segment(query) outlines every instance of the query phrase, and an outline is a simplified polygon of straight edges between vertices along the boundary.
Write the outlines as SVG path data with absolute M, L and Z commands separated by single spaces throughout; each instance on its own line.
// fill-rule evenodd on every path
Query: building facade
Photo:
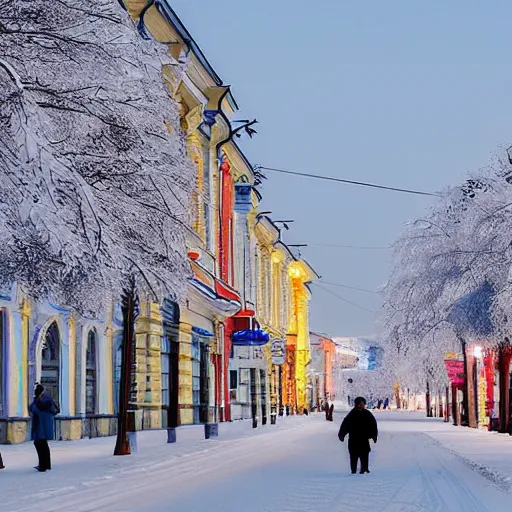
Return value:
M 234 140 L 231 119 L 238 108 L 229 87 L 224 84 L 166 0 L 145 8 L 145 2 L 128 0 L 124 1 L 143 38 L 148 36 L 168 45 L 170 63 L 163 67 L 163 78 L 169 89 L 170 100 L 178 103 L 188 157 L 195 169 L 195 181 L 190 206 L 178 214 L 182 216 L 191 273 L 186 296 L 178 303 L 166 298 L 161 305 L 142 299 L 135 327 L 135 352 L 129 408 L 129 427 L 135 430 L 164 428 L 248 418 L 275 422 L 280 411 L 303 411 L 307 406 L 307 368 L 310 358 L 309 323 L 309 282 L 318 276 L 304 260 L 295 257 L 281 240 L 280 231 L 268 216 L 261 215 L 253 168 Z M 120 307 L 113 302 L 100 319 L 87 319 L 54 304 L 33 302 L 28 291 L 15 287 L 0 294 L 0 444 L 27 441 L 30 430 L 28 408 L 36 381 L 47 387 L 62 410 L 56 419 L 56 437 L 63 440 L 112 435 L 116 432 L 122 356 L 122 317 Z

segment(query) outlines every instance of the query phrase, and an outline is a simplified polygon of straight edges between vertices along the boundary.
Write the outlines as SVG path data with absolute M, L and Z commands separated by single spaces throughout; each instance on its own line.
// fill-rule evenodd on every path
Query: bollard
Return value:
M 276 413 L 272 413 L 271 416 L 271 425 L 275 425 L 276 423 Z
M 0 452 L 0 469 L 4 469 L 5 467 L 3 463 L 2 457 Z
M 209 423 L 205 424 L 205 439 L 209 439 L 212 437 L 218 437 L 218 424 L 216 423 L 212 423 L 208 424 Z
M 167 443 L 176 443 L 177 438 L 176 435 L 176 428 L 174 427 L 168 427 L 167 430 Z

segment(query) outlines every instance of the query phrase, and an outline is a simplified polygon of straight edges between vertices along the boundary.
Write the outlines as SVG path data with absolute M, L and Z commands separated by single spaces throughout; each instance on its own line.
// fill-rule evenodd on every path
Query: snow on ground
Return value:
M 0 472 L 0 510 L 7 512 L 37 511 L 174 512 L 368 512 L 377 510 L 381 512 L 505 512 L 511 510 L 512 472 L 512 438 L 450 426 L 439 421 L 424 418 L 421 413 L 377 412 L 381 434 L 377 445 L 372 446 L 370 475 L 349 475 L 347 447 L 338 441 L 336 433 L 343 414 L 335 415 L 334 423 L 326 422 L 323 415 L 281 418 L 277 426 L 269 425 L 253 430 L 248 422 L 220 424 L 220 438 L 208 441 L 201 439 L 202 429 L 195 427 L 178 429 L 178 444 L 167 445 L 165 431 L 138 433 L 139 452 L 131 456 L 115 458 L 111 455 L 114 443 L 113 438 L 52 443 L 53 470 L 44 474 L 35 473 L 35 450 L 31 444 L 0 447 L 7 469 Z

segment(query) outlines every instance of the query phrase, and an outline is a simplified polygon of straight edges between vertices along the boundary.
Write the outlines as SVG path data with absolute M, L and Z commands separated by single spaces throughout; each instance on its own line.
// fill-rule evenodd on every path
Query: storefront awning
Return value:
M 233 345 L 242 346 L 261 346 L 266 344 L 269 342 L 270 338 L 269 334 L 261 329 L 244 329 L 246 330 L 237 331 L 232 334 L 232 341 Z
M 199 327 L 193 326 L 192 328 L 192 332 L 201 336 L 206 337 L 212 337 L 215 335 L 214 334 L 205 329 Z

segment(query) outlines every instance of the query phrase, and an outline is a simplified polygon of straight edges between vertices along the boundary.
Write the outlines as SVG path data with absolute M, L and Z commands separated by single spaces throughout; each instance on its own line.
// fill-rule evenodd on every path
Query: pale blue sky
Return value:
M 510 57 L 512 8 L 511 0 L 355 1 L 341 0 L 173 0 L 172 5 L 225 83 L 231 84 L 243 116 L 260 120 L 257 138 L 241 144 L 249 159 L 256 164 L 416 189 L 437 190 L 463 180 L 465 172 L 485 165 L 498 144 L 512 141 L 512 66 Z M 391 244 L 407 220 L 419 215 L 431 203 L 431 199 L 267 173 L 269 178 L 263 189 L 265 210 L 272 210 L 274 219 L 296 219 L 291 230 L 284 235 L 287 242 L 376 246 Z M 310 248 L 302 252 L 324 280 L 374 290 L 386 280 L 390 265 L 389 251 Z M 315 287 L 312 303 L 311 328 L 338 336 L 374 333 L 373 315 L 345 303 Z M 371 310 L 379 309 L 379 296 L 330 287 L 336 293 Z

